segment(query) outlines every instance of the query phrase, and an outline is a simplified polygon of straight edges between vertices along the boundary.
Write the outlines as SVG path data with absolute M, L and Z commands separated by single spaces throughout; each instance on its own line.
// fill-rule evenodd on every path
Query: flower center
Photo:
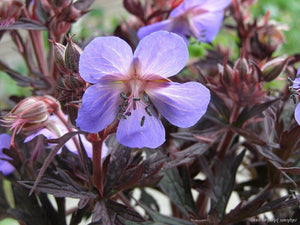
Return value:
M 147 81 L 139 79 L 135 77 L 133 79 L 126 81 L 125 85 L 127 86 L 128 93 L 123 92 L 119 94 L 121 95 L 119 96 L 123 99 L 123 103 L 119 106 L 120 110 L 118 114 L 118 119 L 127 119 L 127 117 L 132 115 L 131 114 L 132 110 L 140 110 L 141 108 L 148 114 L 146 115 L 152 116 L 151 109 L 152 106 L 147 95 L 144 90 L 146 85 Z M 145 117 L 144 115 L 141 119 L 141 126 L 144 126 Z

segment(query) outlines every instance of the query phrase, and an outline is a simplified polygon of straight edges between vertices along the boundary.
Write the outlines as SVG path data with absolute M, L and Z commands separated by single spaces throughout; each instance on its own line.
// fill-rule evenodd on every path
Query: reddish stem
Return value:
M 76 146 L 80 161 L 80 162 L 85 173 L 89 180 L 91 181 L 91 179 L 89 175 L 88 171 L 84 162 L 83 157 L 82 150 L 78 140 L 75 136 L 71 139 L 74 141 L 75 146 Z M 69 132 L 73 132 L 73 131 L 70 127 L 62 111 L 59 109 L 60 110 L 56 110 L 55 113 L 65 126 L 68 130 Z
M 45 47 L 43 41 L 42 31 L 36 30 L 30 30 L 28 31 L 32 42 L 32 44 L 36 58 L 38 65 L 39 68 L 41 72 L 44 76 L 48 76 L 49 75 L 48 72 L 47 65 L 45 57 Z M 25 16 L 26 17 L 30 19 L 31 19 L 31 17 L 28 11 L 24 8 L 23 12 Z
M 102 164 L 101 160 L 102 156 L 102 147 L 103 139 L 98 140 L 100 141 L 93 142 L 93 161 L 92 159 L 93 165 L 93 182 L 95 187 L 99 190 L 101 197 L 103 197 L 103 183 L 102 168 Z

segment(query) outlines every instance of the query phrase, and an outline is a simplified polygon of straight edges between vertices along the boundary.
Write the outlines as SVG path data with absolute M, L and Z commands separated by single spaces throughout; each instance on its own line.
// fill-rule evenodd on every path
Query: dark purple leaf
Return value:
M 159 213 L 151 209 L 142 203 L 141 202 L 137 202 L 139 206 L 141 206 L 152 219 L 152 220 L 157 223 L 153 223 L 155 224 L 159 224 L 174 225 L 193 225 L 193 223 L 182 219 L 166 216 Z M 145 223 L 148 224 L 150 223 Z
M 92 224 L 114 225 L 125 225 L 124 220 L 136 222 L 143 222 L 145 221 L 143 217 L 141 217 L 138 213 L 127 207 L 121 204 L 111 200 L 104 201 L 102 200 L 96 203 L 93 213 L 92 221 L 93 223 Z
M 279 100 L 280 99 L 273 99 L 275 100 L 268 101 L 263 103 L 257 104 L 251 107 L 249 106 L 244 107 L 243 111 L 239 114 L 239 116 L 236 122 L 234 123 L 239 127 L 241 127 L 247 120 L 257 116 L 262 115 L 262 112 L 266 110 L 269 107 Z
M 145 23 L 146 23 L 144 12 L 143 6 L 142 5 L 140 1 L 136 0 L 123 0 L 123 5 L 126 10 L 132 14 L 136 16 L 140 19 Z
M 8 67 L 4 62 L 0 61 L 0 70 L 1 70 L 6 73 L 14 80 L 17 82 L 19 86 L 23 86 L 24 87 L 29 86 L 33 86 L 42 88 L 46 88 L 46 85 L 44 81 L 38 79 L 34 79 L 34 78 L 22 75 L 16 71 Z
M 248 202 L 244 204 L 243 205 L 239 204 L 232 210 L 226 215 L 223 218 L 220 223 L 220 225 L 233 224 L 255 215 L 255 213 L 263 204 L 265 202 L 270 198 L 271 192 L 269 186 L 268 186 L 260 192 L 255 198 Z
M 212 187 L 216 200 L 212 200 L 210 212 L 210 214 L 214 214 L 216 211 L 218 214 L 219 219 L 222 219 L 224 215 L 227 204 L 230 196 L 233 190 L 235 182 L 235 178 L 237 170 L 241 163 L 244 157 L 245 153 L 245 150 L 234 158 L 233 157 L 232 155 L 227 156 L 224 161 L 220 161 L 219 159 L 215 159 L 215 176 L 212 184 Z
M 54 158 L 61 147 L 71 138 L 75 135 L 79 133 L 77 132 L 69 132 L 71 133 L 67 133 L 61 137 L 55 140 L 59 143 L 55 146 L 55 147 L 50 153 L 46 159 L 41 169 L 40 170 L 38 175 L 31 189 L 30 194 L 31 195 L 35 190 L 44 173 Z M 50 139 L 49 141 L 51 141 Z
M 101 201 L 97 201 L 94 208 L 93 213 L 92 219 L 92 223 L 90 223 L 90 225 L 92 224 L 97 225 L 95 224 L 104 225 L 114 225 L 115 223 L 115 217 L 112 217 L 110 216 L 105 204 L 105 203 L 102 199 Z
M 164 176 L 162 180 L 160 181 L 159 186 L 164 193 L 166 194 L 176 207 L 178 207 L 184 215 L 188 218 L 189 218 L 190 213 L 198 214 L 191 194 L 190 188 L 187 187 L 190 185 L 186 185 L 184 181 L 180 176 L 178 171 L 177 168 L 173 168 L 164 172 Z
M 105 181 L 104 194 L 106 196 L 115 192 L 115 186 L 119 180 L 125 170 L 129 164 L 129 163 L 131 159 L 131 149 L 128 148 L 120 145 L 111 153 L 110 160 L 110 161 L 107 167 L 107 172 L 105 177 Z
M 0 26 L 0 31 L 3 30 L 18 30 L 22 29 L 29 30 L 46 30 L 46 27 L 42 24 L 34 20 L 29 19 L 25 18 L 22 18 L 17 21 L 7 26 Z
M 280 147 L 278 150 L 278 154 L 283 160 L 287 160 L 295 151 L 299 149 L 300 145 L 300 126 L 298 125 L 295 126 L 289 130 L 283 132 L 280 138 Z
M 57 176 L 49 177 L 46 176 L 41 179 L 36 188 L 36 190 L 40 191 L 44 193 L 52 194 L 56 197 L 66 197 L 82 199 L 95 198 L 97 197 L 97 195 L 89 191 L 83 187 L 79 185 L 74 181 L 63 171 L 59 169 L 58 170 L 58 174 Z M 28 188 L 32 188 L 34 182 L 28 181 L 20 181 L 19 183 Z
M 126 220 L 130 221 L 139 222 L 144 222 L 145 220 L 141 215 L 129 208 L 124 205 L 121 204 L 114 201 L 109 200 L 106 204 L 109 211 L 116 213 L 118 218 L 121 217 Z
M 44 8 L 42 2 L 43 1 L 35 1 L 35 11 L 34 9 L 35 15 L 38 19 L 38 20 L 44 24 L 46 24 L 46 23 L 48 19 L 47 13 Z
M 289 207 L 299 207 L 299 203 L 300 197 L 299 195 L 294 196 L 289 195 L 285 196 L 275 200 L 273 200 L 265 204 L 257 210 L 256 211 L 255 213 L 256 215 L 270 211 L 271 212 L 275 212 L 273 211 Z
M 147 193 L 145 189 L 141 189 L 141 195 L 139 201 L 144 203 L 148 207 L 156 211 L 159 211 L 159 205 L 155 199 L 152 195 Z
M 266 145 L 270 146 L 271 144 L 272 143 L 267 143 L 266 140 L 264 140 L 253 132 L 250 131 L 245 129 L 236 127 L 232 127 L 232 130 L 236 132 L 245 138 L 248 142 L 259 145 L 264 146 L 268 146 Z
M 200 143 L 196 143 L 181 151 L 179 151 L 173 154 L 173 158 L 175 159 L 169 160 L 167 161 L 169 162 L 164 163 L 163 171 L 164 171 L 177 166 L 192 162 L 200 156 L 205 153 L 209 146 L 206 144 Z
M 283 171 L 291 174 L 300 175 L 300 167 L 277 167 L 277 169 L 280 169 L 278 170 Z

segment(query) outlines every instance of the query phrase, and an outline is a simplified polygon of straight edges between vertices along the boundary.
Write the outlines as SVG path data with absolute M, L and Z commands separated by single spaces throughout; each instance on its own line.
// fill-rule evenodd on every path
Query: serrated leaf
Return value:
M 92 223 L 89 224 L 92 225 L 102 225 L 100 224 L 107 225 L 114 225 L 115 223 L 115 218 L 111 218 L 107 209 L 104 201 L 102 199 L 101 201 L 97 201 L 94 207 L 92 219 Z
M 195 212 L 193 213 L 197 214 L 197 212 L 191 193 L 190 188 L 186 188 L 184 184 L 182 179 L 179 174 L 177 168 L 173 168 L 164 172 L 164 176 L 162 180 L 160 181 L 159 186 L 161 189 L 169 198 L 181 211 L 188 219 L 189 217 L 190 212 Z
M 53 177 L 44 177 L 38 184 L 36 188 L 36 190 L 38 190 L 44 193 L 51 194 L 55 196 L 56 197 L 66 197 L 82 199 L 95 198 L 97 197 L 97 195 L 80 186 L 70 178 L 68 174 L 67 174 L 63 171 L 59 169 L 58 170 L 58 175 L 52 178 Z M 32 188 L 32 187 L 34 183 L 30 181 L 20 181 L 19 183 L 28 188 Z
M 115 186 L 119 180 L 123 173 L 127 167 L 131 159 L 131 149 L 123 146 L 119 145 L 114 152 L 112 152 L 110 157 L 110 161 L 107 167 L 107 172 L 105 178 L 104 195 L 107 196 L 110 194 L 114 193 L 115 189 Z
M 213 213 L 217 212 L 220 220 L 223 218 L 227 204 L 234 187 L 235 182 L 235 178 L 237 170 L 242 161 L 245 154 L 245 151 L 244 151 L 238 155 L 234 158 L 231 157 L 233 156 L 228 157 L 223 161 L 216 159 L 214 164 L 215 166 L 215 175 L 212 187 L 216 200 L 212 199 L 211 204 L 210 214 L 215 214 Z
M 257 210 L 255 211 L 255 215 L 256 215 L 267 212 L 273 212 L 276 210 L 277 210 L 289 207 L 299 207 L 300 200 L 299 195 L 294 196 L 294 197 L 290 195 L 286 195 L 288 196 L 284 196 L 275 200 L 273 200 L 265 204 Z
M 222 225 L 233 224 L 243 220 L 252 216 L 254 216 L 256 210 L 258 210 L 264 202 L 266 202 L 269 198 L 271 194 L 270 190 L 268 185 L 266 188 L 262 190 L 259 194 L 257 194 L 255 198 L 243 205 L 239 205 L 234 208 L 236 209 L 231 210 L 229 214 L 225 215 L 222 220 L 219 224 Z
M 147 193 L 146 190 L 142 189 L 141 189 L 141 195 L 139 201 L 144 203 L 148 207 L 155 210 L 155 211 L 159 211 L 160 210 L 159 205 L 153 196 Z
M 44 173 L 54 158 L 61 147 L 71 138 L 75 135 L 79 133 L 77 132 L 69 132 L 71 133 L 67 133 L 61 137 L 55 140 L 59 142 L 58 143 L 55 147 L 50 153 L 47 157 L 41 169 L 40 170 L 38 175 L 31 189 L 30 194 L 31 195 L 34 191 L 42 177 Z M 52 140 L 48 140 L 49 142 Z
M 118 220 L 120 217 L 125 219 L 129 221 L 139 222 L 143 222 L 145 221 L 143 217 L 139 215 L 136 211 L 134 211 L 126 206 L 121 204 L 114 201 L 108 200 L 106 204 L 109 211 L 110 210 L 112 212 L 117 214 Z
M 51 222 L 44 208 L 43 208 L 35 195 L 29 196 L 28 195 L 29 191 L 23 187 L 19 185 L 14 185 L 13 190 L 14 197 L 15 201 L 15 207 L 13 208 L 8 209 L 7 212 L 10 216 L 8 217 L 14 218 L 19 221 L 23 222 L 25 224 L 38 224 L 49 225 L 52 223 Z
M 35 78 L 25 76 L 10 68 L 9 67 L 9 66 L 4 63 L 5 62 L 0 61 L 0 70 L 1 70 L 6 73 L 14 80 L 18 83 L 19 86 L 25 87 L 30 86 L 33 84 L 38 87 L 45 88 L 46 86 L 44 81 L 37 79 L 33 79 Z
M 46 30 L 46 27 L 42 24 L 35 20 L 33 20 L 26 18 L 22 18 L 17 21 L 13 23 L 8 25 L 9 26 L 0 26 L 0 31 L 3 30 L 17 30 L 21 29 L 30 30 Z
M 209 146 L 206 144 L 200 143 L 196 143 L 181 151 L 174 153 L 173 156 L 174 159 L 165 163 L 164 164 L 163 171 L 167 170 L 171 168 L 191 162 L 205 153 Z
M 107 200 L 107 201 L 102 200 L 97 202 L 94 208 L 92 220 L 93 224 L 114 225 L 124 225 L 125 223 L 121 222 L 124 220 L 136 222 L 143 222 L 145 221 L 143 217 L 142 217 L 136 212 L 121 204 L 111 200 Z
M 155 223 L 152 224 L 155 225 L 188 225 L 192 225 L 194 224 L 190 222 L 185 220 L 176 218 L 163 215 L 151 209 L 142 203 L 141 202 L 137 202 L 139 206 L 141 206 L 146 212 L 153 220 Z
M 183 132 L 171 133 L 170 135 L 175 138 L 178 139 L 188 141 L 195 141 L 193 142 L 197 141 L 192 132 L 186 131 L 181 131 Z
M 280 99 L 276 99 L 274 100 L 268 101 L 263 103 L 257 104 L 251 107 L 249 106 L 244 107 L 243 111 L 240 113 L 235 123 L 238 127 L 240 127 L 249 119 L 257 116 L 258 115 L 259 115 L 269 107 L 279 100 Z
M 278 155 L 284 160 L 287 160 L 290 156 L 292 154 L 300 147 L 300 126 L 297 125 L 289 130 L 283 132 L 280 138 L 280 151 L 278 151 Z

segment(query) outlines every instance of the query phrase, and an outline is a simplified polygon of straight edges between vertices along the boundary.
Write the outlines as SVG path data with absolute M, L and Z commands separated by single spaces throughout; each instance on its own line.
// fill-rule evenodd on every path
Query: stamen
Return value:
M 150 109 L 151 105 L 150 107 L 149 105 L 145 107 L 145 110 L 149 116 L 152 116 L 151 110 Z
M 122 119 L 127 119 L 126 116 L 120 113 L 119 114 L 118 112 L 117 117 L 119 120 Z
M 125 115 L 127 116 L 131 116 L 131 112 L 126 112 Z
M 125 100 L 127 99 L 127 95 L 123 92 L 121 92 L 120 95 L 121 98 Z
M 140 97 L 133 97 L 133 100 L 136 101 L 140 101 Z
M 119 105 L 119 109 L 123 112 L 127 111 L 126 110 L 122 105 Z
M 127 98 L 124 102 L 124 107 L 127 107 L 128 105 L 128 100 Z
M 143 100 L 146 104 L 150 104 L 148 95 L 144 93 L 143 96 Z
M 296 99 L 295 95 L 292 94 L 290 97 L 290 99 L 292 99 L 294 104 L 296 104 Z
M 145 120 L 145 116 L 143 116 L 140 123 L 141 127 L 143 127 Z

